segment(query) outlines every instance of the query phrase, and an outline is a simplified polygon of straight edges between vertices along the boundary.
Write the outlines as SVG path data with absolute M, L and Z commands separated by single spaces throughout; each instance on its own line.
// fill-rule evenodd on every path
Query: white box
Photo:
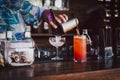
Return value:
M 7 43 L 7 47 L 14 48 L 25 48 L 28 47 L 26 48 L 30 47 L 28 48 L 33 47 L 35 46 L 34 41 L 30 40 L 31 41 L 23 40 L 21 41 L 8 41 Z
M 7 51 L 7 56 L 6 54 L 7 58 L 6 56 L 7 60 L 6 58 L 8 64 L 12 66 L 24 66 L 33 64 L 34 60 L 34 48 L 8 48 Z

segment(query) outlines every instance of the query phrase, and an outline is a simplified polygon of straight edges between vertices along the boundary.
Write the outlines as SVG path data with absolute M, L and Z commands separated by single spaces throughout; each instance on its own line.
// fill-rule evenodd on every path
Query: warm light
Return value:
M 117 3 L 116 5 L 115 3 L 115 7 L 118 7 Z
M 113 15 L 116 17 L 118 17 L 118 14 Z
M 107 12 L 108 12 L 112 11 L 109 9 L 104 10 Z
M 97 0 L 100 1 L 105 1 L 103 0 Z
M 112 0 L 106 0 L 104 1 L 110 2 Z
M 106 19 L 104 19 L 104 22 L 110 22 L 110 20 Z
M 115 8 L 115 12 L 118 12 L 117 8 L 116 10 Z
M 111 16 L 107 11 L 106 13 L 106 17 L 110 17 Z
M 108 29 L 109 27 L 107 24 L 105 28 Z
M 118 0 L 115 0 L 115 2 L 118 2 Z

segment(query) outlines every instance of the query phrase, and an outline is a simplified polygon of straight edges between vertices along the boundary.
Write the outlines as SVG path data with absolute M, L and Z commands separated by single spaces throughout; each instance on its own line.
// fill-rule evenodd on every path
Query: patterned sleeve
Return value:
M 21 9 L 20 12 L 22 15 L 25 22 L 26 23 L 32 25 L 37 25 L 35 26 L 39 25 L 39 22 L 41 18 L 42 14 L 42 12 L 45 10 L 41 8 L 33 5 L 29 2 L 27 1 L 26 0 L 23 4 Z
M 18 21 L 14 19 L 14 15 L 9 12 L 10 11 L 5 8 L 1 7 L 0 8 L 0 31 L 4 31 L 8 28 L 10 28 L 14 30 L 14 29 L 11 25 L 11 24 L 15 24 L 19 22 Z
M 0 0 L 0 8 L 4 3 L 4 1 L 2 0 Z

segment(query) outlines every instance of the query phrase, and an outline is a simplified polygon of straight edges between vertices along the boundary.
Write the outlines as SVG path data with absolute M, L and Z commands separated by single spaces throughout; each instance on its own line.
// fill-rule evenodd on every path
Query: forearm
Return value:
M 42 16 L 43 10 L 44 12 L 44 9 L 33 5 L 27 1 L 23 4 L 21 11 L 21 13 L 26 24 L 38 26 Z

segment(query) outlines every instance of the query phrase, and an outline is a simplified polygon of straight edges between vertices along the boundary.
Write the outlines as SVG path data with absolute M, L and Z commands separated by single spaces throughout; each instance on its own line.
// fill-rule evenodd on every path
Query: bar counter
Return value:
M 120 58 L 113 58 L 109 59 L 105 59 L 101 60 L 93 59 L 88 59 L 87 62 L 83 63 L 77 62 L 79 63 L 74 62 L 73 60 L 63 61 L 49 61 L 47 62 L 36 60 L 33 65 L 29 66 L 19 67 L 9 67 L 11 66 L 0 67 L 0 80 L 120 80 Z

